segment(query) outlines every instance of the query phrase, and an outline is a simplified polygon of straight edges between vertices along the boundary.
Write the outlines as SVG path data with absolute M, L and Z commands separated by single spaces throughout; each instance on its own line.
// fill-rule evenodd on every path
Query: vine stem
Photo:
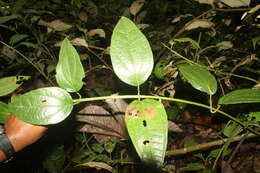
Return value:
M 165 97 L 160 96 L 144 95 L 113 95 L 111 96 L 104 96 L 98 97 L 86 98 L 74 99 L 73 102 L 77 104 L 77 103 L 91 101 L 103 100 L 110 99 L 140 99 L 138 98 L 154 99 L 163 100 L 172 101 L 189 104 L 205 108 L 210 110 L 210 109 L 215 112 L 217 112 L 227 117 L 237 123 L 244 127 L 244 128 L 257 135 L 258 136 L 260 136 L 260 133 L 249 127 L 239 120 L 231 115 L 220 110 L 215 108 L 211 108 L 210 106 L 204 104 L 191 101 L 182 99 Z
M 253 82 L 257 84 L 259 84 L 260 82 L 256 80 L 246 76 L 243 76 L 231 73 L 218 71 L 214 69 L 209 68 L 209 69 L 205 66 L 195 62 L 183 56 L 166 45 L 167 44 L 162 43 L 163 46 L 165 47 L 174 54 L 179 57 L 190 63 L 200 67 L 203 68 L 207 69 L 211 71 L 212 71 L 217 74 L 221 74 L 223 75 L 236 77 L 248 80 Z
M 46 80 L 50 82 L 50 84 L 54 86 L 54 84 L 46 75 L 41 69 L 28 58 L 19 51 L 13 47 L 9 45 L 2 41 L 0 41 L 0 43 L 1 43 L 9 48 L 13 50 L 23 58 L 37 70 Z
M 194 18 L 190 21 L 185 24 L 173 37 L 171 40 L 175 39 L 176 38 L 184 32 L 186 27 L 193 23 L 195 21 L 207 14 L 213 11 L 231 12 L 238 11 L 247 11 L 253 9 L 251 8 L 242 8 L 232 9 L 218 8 L 214 8 L 214 7 L 204 12 L 198 16 Z

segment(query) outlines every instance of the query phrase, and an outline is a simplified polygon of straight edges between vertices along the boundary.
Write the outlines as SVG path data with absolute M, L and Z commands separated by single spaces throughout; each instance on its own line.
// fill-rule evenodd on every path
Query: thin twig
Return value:
M 252 9 L 253 8 L 248 7 L 250 8 L 240 8 L 232 9 L 218 8 L 214 8 L 215 11 L 230 12 L 239 11 L 248 11 Z
M 189 25 L 203 16 L 209 13 L 215 9 L 213 8 L 211 8 L 211 9 L 205 12 L 204 12 L 200 15 L 196 17 L 187 23 L 173 36 L 172 41 L 174 39 L 184 32 L 186 27 Z
M 250 132 L 246 132 L 239 142 L 234 150 L 228 160 L 227 163 L 230 164 L 238 151 L 240 147 L 247 137 L 249 133 Z
M 183 155 L 192 152 L 200 150 L 204 150 L 215 146 L 222 145 L 228 141 L 231 142 L 236 142 L 242 140 L 244 138 L 246 139 L 258 137 L 254 134 L 251 133 L 246 136 L 244 135 L 237 136 L 232 138 L 227 138 L 211 142 L 200 144 L 199 144 L 195 146 L 186 148 L 178 149 L 173 150 L 169 151 L 166 152 L 166 156 L 170 156 Z

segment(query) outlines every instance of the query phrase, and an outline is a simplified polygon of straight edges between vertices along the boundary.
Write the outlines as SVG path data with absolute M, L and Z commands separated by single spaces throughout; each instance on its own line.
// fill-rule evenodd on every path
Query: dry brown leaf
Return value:
M 64 31 L 69 29 L 73 26 L 71 25 L 66 23 L 58 19 L 56 20 L 51 21 L 53 22 L 47 22 L 43 20 L 39 20 L 38 25 L 49 27 L 47 28 L 53 30 L 58 31 Z
M 11 60 L 12 61 L 16 59 L 17 57 L 17 53 L 15 51 L 4 45 L 4 46 L 1 48 L 0 53 L 4 55 L 4 56 L 1 57 L 5 59 L 7 60 L 5 61 L 10 61 Z
M 219 43 L 216 45 L 220 48 L 218 48 L 219 51 L 223 50 L 230 49 L 233 47 L 233 43 L 230 41 L 223 41 Z
M 93 133 L 95 138 L 100 142 L 104 142 L 109 140 L 111 136 L 115 136 L 121 138 L 127 138 L 126 129 L 122 128 L 124 127 L 123 121 L 122 115 L 116 115 L 114 116 L 112 115 L 102 107 L 100 106 L 92 105 L 88 105 L 80 111 L 78 116 L 76 116 L 77 121 L 85 123 L 83 126 L 79 128 L 79 131 L 89 133 Z
M 89 31 L 88 30 L 87 35 L 92 36 L 97 35 L 102 38 L 105 38 L 106 35 L 103 29 L 93 29 Z
M 115 170 L 109 165 L 103 162 L 86 162 L 88 163 L 83 163 L 75 166 L 81 166 L 93 168 L 96 168 L 97 170 L 104 169 L 110 172 L 114 173 L 117 171 Z
M 184 131 L 176 124 L 172 121 L 168 121 L 168 128 L 169 132 L 173 132 L 180 133 Z
M 200 27 L 203 28 L 210 28 L 214 26 L 214 23 L 211 22 L 205 19 L 200 19 L 196 20 L 190 24 L 185 27 L 185 30 L 190 30 L 195 29 Z
M 78 16 L 81 21 L 86 22 L 88 21 L 88 16 L 86 12 L 85 11 L 81 11 Z
M 184 15 L 180 15 L 176 17 L 171 20 L 171 23 L 175 23 L 179 22 L 182 18 L 190 17 L 194 16 L 190 14 L 186 14 Z
M 73 38 L 75 39 L 71 40 L 71 43 L 76 46 L 82 46 L 88 48 L 88 45 L 85 39 L 79 38 Z
M 213 5 L 215 0 L 194 0 L 200 3 L 209 4 L 209 5 Z
M 145 0 L 137 0 L 133 2 L 130 7 L 130 12 L 132 15 L 136 15 L 140 10 L 144 4 L 145 2 Z
M 146 17 L 147 11 L 141 11 L 143 12 L 139 12 L 141 13 L 137 15 L 139 16 L 137 16 L 135 22 L 136 20 L 137 25 L 138 24 L 142 23 L 144 18 Z
M 229 6 L 234 8 L 234 7 L 249 6 L 250 2 L 250 0 L 219 0 Z
M 139 24 L 136 26 L 140 29 L 144 29 L 150 26 L 149 24 Z

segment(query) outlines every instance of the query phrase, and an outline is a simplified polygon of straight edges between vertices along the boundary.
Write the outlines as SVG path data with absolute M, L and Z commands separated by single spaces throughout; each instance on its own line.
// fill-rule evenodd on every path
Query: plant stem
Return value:
M 231 73 L 218 71 L 214 69 L 209 68 L 211 69 L 209 69 L 205 66 L 195 62 L 183 56 L 177 52 L 173 50 L 169 47 L 163 43 L 162 43 L 164 47 L 165 47 L 177 56 L 185 60 L 190 63 L 200 67 L 203 68 L 207 69 L 214 72 L 214 73 L 218 74 L 222 74 L 228 76 L 232 76 L 248 80 L 253 82 L 257 84 L 259 84 L 260 82 L 252 78 L 245 76 L 243 76 Z
M 228 12 L 241 11 L 248 11 L 252 9 L 253 8 L 248 7 L 250 8 L 236 8 L 232 9 L 222 8 L 214 8 L 215 11 L 219 11 Z
M 215 9 L 213 8 L 210 9 L 204 12 L 198 16 L 194 18 L 190 21 L 186 23 L 183 27 L 184 28 L 182 28 L 175 34 L 171 40 L 174 40 L 176 38 L 185 31 L 186 27 L 188 26 L 203 16 L 209 13 Z
M 145 98 L 163 100 L 172 101 L 184 103 L 193 105 L 205 108 L 210 110 L 211 109 L 213 110 L 211 111 L 217 112 L 225 116 L 239 124 L 244 128 L 257 135 L 260 136 L 260 133 L 249 127 L 239 120 L 231 115 L 228 114 L 215 108 L 210 108 L 210 106 L 203 104 L 195 102 L 182 99 L 165 97 L 160 96 L 142 95 L 111 95 L 113 96 L 108 96 L 96 97 L 88 98 L 74 99 L 73 102 L 76 103 L 91 101 L 103 100 L 110 99 L 133 99 Z
M 199 144 L 195 146 L 186 148 L 178 149 L 173 150 L 169 151 L 166 152 L 166 156 L 170 156 L 183 155 L 188 153 L 191 152 L 195 151 L 208 149 L 208 148 L 220 145 L 222 145 L 228 141 L 231 142 L 236 142 L 241 140 L 245 138 L 247 139 L 252 138 L 258 137 L 255 134 L 251 133 L 250 134 L 246 134 L 246 137 L 245 134 L 238 136 L 230 138 L 227 138 L 211 142 L 200 144 Z
M 37 70 L 46 80 L 50 82 L 50 84 L 54 86 L 54 84 L 45 74 L 40 68 L 36 65 L 28 58 L 19 51 L 11 46 L 2 41 L 0 41 L 0 43 L 1 43 L 9 48 L 13 50 L 23 58 Z

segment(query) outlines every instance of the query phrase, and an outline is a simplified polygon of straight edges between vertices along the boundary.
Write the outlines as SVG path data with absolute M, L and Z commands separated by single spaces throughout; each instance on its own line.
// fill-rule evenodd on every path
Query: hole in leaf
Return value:
M 22 76 L 16 76 L 16 79 L 19 80 L 23 80 L 25 78 Z
M 20 85 L 21 84 L 24 82 L 22 80 L 18 80 L 17 82 L 16 80 L 16 84 Z
M 131 106 L 127 108 L 126 112 L 126 116 L 127 116 L 135 118 L 139 117 L 139 109 L 138 111 L 136 106 Z
M 144 142 L 143 140 L 143 145 L 146 145 L 150 143 L 150 141 L 149 140 L 145 140 Z
M 24 77 L 22 76 L 16 76 L 16 84 L 18 84 L 19 85 L 23 83 L 24 79 Z
M 41 103 L 43 104 L 47 104 L 48 103 L 47 100 L 42 100 Z
M 146 120 L 143 120 L 143 126 L 146 127 L 147 125 L 147 124 Z

